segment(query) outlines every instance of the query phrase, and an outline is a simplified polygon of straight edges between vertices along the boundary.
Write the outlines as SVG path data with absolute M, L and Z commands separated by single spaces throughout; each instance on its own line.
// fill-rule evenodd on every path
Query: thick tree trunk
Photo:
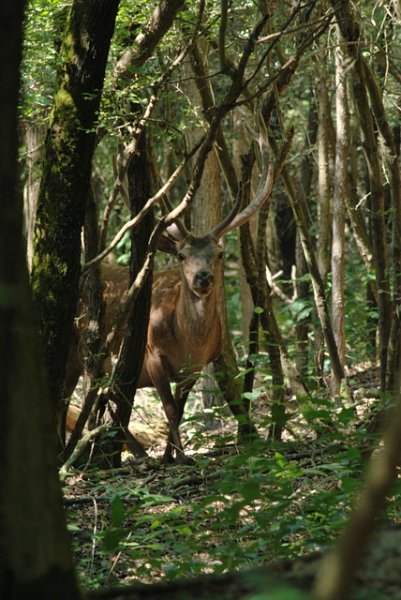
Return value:
M 22 199 L 17 192 L 17 117 L 19 74 L 22 40 L 23 7 L 25 3 L 19 0 L 6 0 L 0 4 L 0 54 L 2 65 L 0 72 L 0 222 L 0 377 L 2 388 L 2 410 L 0 444 L 0 597 L 9 600 L 23 600 L 29 598 L 72 600 L 80 597 L 75 578 L 63 513 L 61 492 L 56 469 L 54 433 L 50 416 L 50 407 L 40 356 L 38 333 L 34 321 L 26 258 L 22 238 L 23 221 Z
M 221 173 L 220 166 L 214 150 L 208 155 L 205 165 L 202 181 L 198 191 L 196 195 L 192 209 L 192 230 L 195 235 L 206 235 L 221 219 Z M 213 365 L 208 365 L 203 371 L 199 384 L 202 391 L 202 399 L 204 408 L 211 409 L 212 407 L 222 403 L 222 400 L 216 395 L 217 385 L 214 375 L 214 370 Z M 221 317 L 223 324 L 223 335 L 228 338 L 225 300 L 223 303 L 224 287 L 219 290 L 220 297 L 219 304 Z M 206 420 L 212 423 L 214 420 L 206 415 Z
M 32 271 L 32 283 L 34 298 L 40 321 L 46 367 L 48 372 L 53 410 L 57 414 L 60 407 L 65 367 L 72 331 L 73 320 L 76 308 L 80 270 L 80 237 L 89 187 L 92 158 L 95 140 L 95 121 L 99 105 L 110 41 L 112 36 L 119 0 L 75 0 L 71 8 L 61 51 L 62 62 L 59 87 L 55 97 L 51 121 L 45 144 L 42 178 L 39 196 L 34 241 L 34 253 Z

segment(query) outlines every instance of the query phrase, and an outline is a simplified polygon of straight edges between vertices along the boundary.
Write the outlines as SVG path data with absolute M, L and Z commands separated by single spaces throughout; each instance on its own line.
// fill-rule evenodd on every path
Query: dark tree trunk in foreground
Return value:
M 128 428 L 134 397 L 143 362 L 146 346 L 152 288 L 152 275 L 149 271 L 136 298 L 128 316 L 125 326 L 125 333 L 114 375 L 111 390 L 111 398 L 109 406 L 114 414 L 113 421 L 119 428 L 117 443 L 117 453 L 113 453 L 113 462 L 117 467 L 120 463 L 122 444 L 129 435 Z M 131 216 L 138 214 L 151 195 L 151 175 L 147 149 L 146 134 L 142 132 L 138 144 L 138 151 L 132 158 L 128 167 L 128 178 Z M 149 240 L 153 227 L 153 214 L 151 211 L 131 233 L 131 250 L 130 283 L 134 282 L 145 262 Z M 134 441 L 130 438 L 128 442 L 134 442 L 133 453 L 140 451 Z
M 48 372 L 53 410 L 59 412 L 65 366 L 72 330 L 73 320 L 76 308 L 80 270 L 80 235 L 84 220 L 85 204 L 88 195 L 92 160 L 95 141 L 95 121 L 99 107 L 110 41 L 113 33 L 119 0 L 75 0 L 68 17 L 61 53 L 62 65 L 60 71 L 59 87 L 55 97 L 51 120 L 45 144 L 42 180 L 39 196 L 34 242 L 32 277 L 34 300 L 39 314 L 46 366 Z
M 74 574 L 62 507 L 62 499 L 55 462 L 55 447 L 49 400 L 44 383 L 44 372 L 40 362 L 39 339 L 33 316 L 33 308 L 24 248 L 22 240 L 23 220 L 23 198 L 17 191 L 17 109 L 24 1 L 20 0 L 4 0 L 0 5 L 0 54 L 2 61 L 0 72 L 0 211 L 0 377 L 2 388 L 2 407 L 0 447 L 0 597 L 9 600 L 37 599 L 46 600 L 72 600 L 80 597 Z

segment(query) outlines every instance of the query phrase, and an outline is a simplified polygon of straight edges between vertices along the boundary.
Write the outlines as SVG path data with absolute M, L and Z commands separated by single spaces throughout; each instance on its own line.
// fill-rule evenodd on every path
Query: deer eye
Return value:
M 181 262 L 185 260 L 185 254 L 182 252 L 178 252 L 177 255 L 178 260 Z

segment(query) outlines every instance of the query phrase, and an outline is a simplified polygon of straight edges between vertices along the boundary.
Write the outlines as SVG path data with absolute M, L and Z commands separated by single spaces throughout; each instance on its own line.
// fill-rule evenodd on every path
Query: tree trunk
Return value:
M 316 107 L 312 100 L 309 111 L 308 120 L 308 128 L 305 137 L 303 158 L 301 164 L 301 185 L 298 193 L 299 201 L 295 201 L 308 207 L 305 212 L 308 216 L 308 226 L 310 226 L 310 213 L 308 203 L 308 199 L 311 195 L 314 167 L 314 163 L 311 159 L 311 155 L 308 150 L 310 146 L 316 143 L 318 131 L 318 125 Z M 296 335 L 298 352 L 297 361 L 297 365 L 301 373 L 307 375 L 308 367 L 309 334 L 311 318 L 309 313 L 306 317 L 296 319 Z M 296 243 L 296 273 L 297 277 L 296 288 L 298 298 L 306 304 L 310 295 L 310 283 L 305 276 L 308 272 L 308 268 L 302 248 L 299 232 L 298 233 Z M 323 339 L 320 331 L 315 333 L 315 340 L 316 344 L 319 349 L 323 349 Z M 319 231 L 323 237 L 320 242 L 324 243 L 324 237 L 327 232 L 323 223 L 323 230 L 319 226 Z M 312 88 L 311 90 L 311 98 L 313 97 Z
M 397 393 L 401 387 L 401 309 L 400 305 L 401 293 L 401 240 L 400 236 L 401 226 L 401 171 L 399 161 L 399 145 L 388 120 L 384 106 L 382 95 L 372 70 L 364 60 L 362 64 L 373 113 L 383 138 L 386 149 L 384 155 L 390 175 L 390 194 L 392 206 L 392 271 L 392 316 L 390 336 L 389 342 L 386 381 L 386 391 Z
M 221 173 L 220 166 L 214 150 L 208 155 L 205 165 L 202 181 L 194 201 L 192 209 L 192 230 L 195 235 L 206 235 L 221 219 Z M 214 375 L 214 370 L 213 365 L 209 365 L 202 371 L 202 376 L 199 383 L 202 391 L 202 399 L 204 408 L 210 409 L 214 406 L 222 403 L 221 398 L 216 394 L 217 388 L 217 384 Z M 223 334 L 227 337 L 227 320 L 225 306 L 224 302 L 224 313 L 222 309 L 223 305 L 222 296 L 225 290 L 221 289 L 219 291 L 220 299 L 219 303 L 222 322 L 224 323 L 223 330 Z M 206 420 L 209 424 L 213 423 L 213 418 L 209 418 L 206 414 Z
M 123 443 L 135 442 L 130 439 L 128 427 L 138 380 L 140 375 L 146 347 L 147 335 L 152 288 L 152 277 L 150 272 L 146 277 L 130 311 L 125 326 L 125 332 L 114 374 L 110 391 L 109 409 L 111 408 L 113 424 L 119 428 L 117 437 L 113 443 L 113 452 L 112 461 L 114 466 L 119 466 L 121 459 L 121 452 Z M 128 168 L 128 183 L 131 213 L 131 217 L 135 216 L 143 207 L 151 195 L 151 176 L 145 131 L 141 133 L 137 148 L 137 152 L 130 161 Z M 133 282 L 144 264 L 154 220 L 151 211 L 131 233 L 131 250 L 130 283 Z M 139 447 L 132 447 L 134 453 L 140 452 Z
M 339 385 L 344 378 L 344 372 L 341 365 L 329 315 L 326 295 L 323 282 L 321 278 L 313 248 L 308 226 L 306 214 L 306 209 L 303 197 L 300 195 L 297 202 L 294 186 L 291 179 L 287 171 L 284 166 L 283 173 L 283 178 L 286 186 L 293 211 L 305 258 L 312 281 L 315 303 L 317 312 L 331 362 L 334 375 Z
M 50 405 L 45 383 L 37 329 L 34 322 L 32 300 L 22 234 L 23 226 L 22 199 L 18 193 L 17 166 L 17 119 L 19 72 L 22 44 L 23 0 L 7 0 L 0 4 L 0 54 L 2 62 L 0 73 L 0 177 L 0 300 L 0 379 L 2 387 L 2 413 L 0 443 L 0 597 L 9 600 L 23 600 L 29 598 L 71 600 L 80 598 L 74 572 L 64 518 L 61 492 L 56 468 L 54 431 L 50 417 Z
M 100 101 L 109 46 L 113 31 L 119 0 L 75 0 L 71 8 L 61 51 L 61 66 L 59 86 L 55 97 L 51 120 L 45 143 L 43 168 L 34 238 L 34 251 L 32 273 L 32 285 L 35 304 L 39 315 L 45 361 L 49 379 L 52 406 L 56 418 L 60 408 L 65 367 L 72 333 L 73 320 L 76 308 L 80 270 L 80 237 L 84 219 L 85 205 L 89 189 L 92 158 L 95 141 L 95 121 Z
M 28 172 L 24 190 L 24 225 L 27 247 L 27 258 L 29 270 L 31 270 L 33 253 L 33 239 L 39 190 L 40 188 L 40 166 L 45 129 L 43 124 L 31 123 L 26 123 L 24 130 L 24 134 L 26 146 L 26 155 L 27 153 L 26 163 Z
M 331 234 L 330 219 L 330 180 L 329 157 L 329 139 L 330 107 L 328 91 L 327 87 L 328 79 L 326 69 L 327 51 L 325 47 L 325 53 L 324 60 L 316 62 L 318 78 L 317 94 L 318 96 L 318 130 L 317 134 L 318 174 L 317 188 L 318 206 L 319 233 L 317 240 L 317 259 L 319 271 L 323 282 L 325 282 L 329 268 L 330 260 L 330 250 L 329 252 Z
M 390 336 L 392 311 L 388 267 L 384 197 L 379 149 L 375 125 L 367 94 L 365 62 L 359 48 L 360 29 L 359 24 L 354 17 L 353 9 L 348 1 L 339 4 L 336 0 L 331 1 L 343 39 L 347 42 L 346 48 L 353 60 L 352 82 L 354 99 L 364 137 L 365 156 L 368 164 L 372 207 L 372 235 L 377 284 L 379 292 L 378 297 L 379 319 L 379 343 L 382 391 L 386 390 L 386 382 L 388 347 Z
M 336 145 L 335 168 L 335 181 L 333 199 L 333 228 L 332 251 L 332 315 L 333 329 L 342 368 L 344 368 L 345 358 L 345 325 L 344 302 L 344 269 L 345 247 L 345 197 L 347 192 L 348 148 L 348 137 L 349 133 L 346 83 L 345 58 L 340 45 L 335 49 L 336 71 Z M 332 391 L 336 394 L 340 391 L 338 388 Z
M 222 181 L 220 165 L 214 149 L 209 154 L 205 162 L 202 180 L 195 196 L 191 213 L 191 231 L 198 236 L 206 235 L 221 219 L 221 207 L 222 203 L 221 190 Z M 187 85 L 189 97 L 194 107 L 198 106 L 205 94 L 211 94 L 211 89 L 207 80 L 199 78 L 199 71 L 208 72 L 206 61 L 207 53 L 207 45 L 204 39 L 199 39 L 192 57 L 192 69 L 188 65 L 189 81 Z M 221 399 L 216 395 L 217 385 L 214 375 L 214 367 L 211 363 L 204 368 L 198 385 L 202 393 L 202 401 L 204 408 L 209 409 L 217 404 L 221 404 Z M 219 310 L 223 325 L 223 335 L 227 338 L 227 323 L 225 298 L 223 302 L 224 291 L 222 287 L 219 291 Z M 195 145 L 202 134 L 203 128 L 198 126 L 186 134 L 191 147 Z M 213 421 L 213 417 L 206 416 L 209 426 Z M 195 82 L 190 77 L 195 74 Z M 228 346 L 223 343 L 224 351 Z M 194 61 L 197 63 L 195 68 Z
M 239 108 L 233 112 L 233 162 L 238 179 L 240 178 L 242 165 L 241 167 L 242 157 L 248 152 L 250 145 L 249 135 L 246 128 L 246 114 L 245 109 Z M 247 280 L 242 258 L 240 257 L 239 277 L 241 312 L 242 315 L 241 322 L 242 342 L 244 346 L 244 352 L 249 342 L 249 328 L 254 309 L 252 295 Z M 250 219 L 249 225 L 252 239 L 256 238 L 257 217 L 255 216 Z M 239 244 L 239 255 L 240 254 L 240 242 Z

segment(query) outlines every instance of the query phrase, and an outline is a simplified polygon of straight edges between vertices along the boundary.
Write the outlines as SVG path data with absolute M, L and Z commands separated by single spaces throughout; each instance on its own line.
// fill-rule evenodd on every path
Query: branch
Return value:
M 219 53 L 220 69 L 222 73 L 227 73 L 232 74 L 232 68 L 230 64 L 226 58 L 226 36 L 227 24 L 228 4 L 228 0 L 221 0 L 221 11 L 219 31 L 218 45 Z
M 190 159 L 198 149 L 199 145 L 196 145 L 192 150 L 178 166 L 163 186 L 159 189 L 157 193 L 148 200 L 145 205 L 137 215 L 124 224 L 107 247 L 94 258 L 86 263 L 82 268 L 82 272 L 83 274 L 95 265 L 102 261 L 116 246 L 126 233 L 128 231 L 138 225 L 140 222 L 154 205 L 155 204 L 160 201 L 175 182 Z
M 99 426 L 94 429 L 89 431 L 79 440 L 74 449 L 72 453 L 65 462 L 59 471 L 59 476 L 63 481 L 68 475 L 70 468 L 81 454 L 89 442 L 93 440 L 99 435 L 106 432 L 110 427 L 104 424 Z
M 132 75 L 132 67 L 141 67 L 152 54 L 157 45 L 170 28 L 179 10 L 184 6 L 185 0 L 162 0 L 158 6 L 156 6 L 149 21 L 143 28 L 140 34 L 136 37 L 134 46 L 125 51 L 117 63 L 114 70 L 114 75 L 115 79 L 124 78 L 130 78 Z

